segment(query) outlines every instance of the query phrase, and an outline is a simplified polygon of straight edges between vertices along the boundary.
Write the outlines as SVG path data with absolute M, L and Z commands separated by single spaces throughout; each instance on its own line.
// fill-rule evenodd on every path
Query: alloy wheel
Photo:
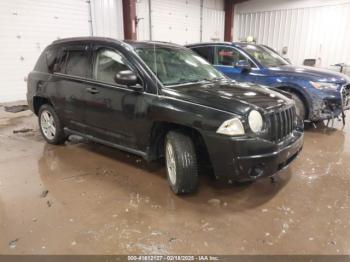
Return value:
M 171 143 L 167 142 L 166 145 L 166 165 L 170 182 L 174 185 L 175 185 L 176 181 L 176 165 L 174 151 L 173 147 Z
M 41 113 L 40 119 L 40 123 L 41 129 L 46 138 L 50 140 L 54 139 L 54 138 L 56 134 L 56 127 L 53 115 L 49 112 L 50 111 L 45 110 Z

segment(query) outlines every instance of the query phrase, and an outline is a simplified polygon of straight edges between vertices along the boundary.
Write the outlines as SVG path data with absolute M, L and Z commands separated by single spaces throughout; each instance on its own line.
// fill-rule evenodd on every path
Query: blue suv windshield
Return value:
M 240 46 L 242 49 L 256 59 L 259 63 L 265 67 L 277 67 L 285 65 L 288 65 L 288 62 L 284 60 L 281 56 L 274 52 L 262 46 L 251 45 L 247 44 L 249 45 L 244 45 Z

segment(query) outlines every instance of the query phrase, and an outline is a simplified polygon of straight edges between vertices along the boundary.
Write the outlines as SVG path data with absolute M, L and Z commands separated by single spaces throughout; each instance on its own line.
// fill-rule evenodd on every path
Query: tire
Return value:
M 45 104 L 40 107 L 38 114 L 38 118 L 40 131 L 42 135 L 47 142 L 47 143 L 56 145 L 63 144 L 66 140 L 66 136 L 63 129 L 63 126 L 53 107 L 51 105 Z
M 288 93 L 293 97 L 291 98 L 295 101 L 296 109 L 296 113 L 298 117 L 302 120 L 305 120 L 306 118 L 306 114 L 307 110 L 304 101 L 299 97 L 300 96 L 294 93 L 290 92 Z
M 190 137 L 182 133 L 175 131 L 171 131 L 166 135 L 165 142 L 165 158 L 168 182 L 173 192 L 178 195 L 195 192 L 198 187 L 198 180 L 199 182 L 198 173 L 197 158 L 194 143 Z

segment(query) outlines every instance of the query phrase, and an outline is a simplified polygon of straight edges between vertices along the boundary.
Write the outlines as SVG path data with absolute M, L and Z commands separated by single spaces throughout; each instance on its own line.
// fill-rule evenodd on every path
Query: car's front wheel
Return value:
M 47 142 L 51 144 L 61 144 L 65 142 L 66 138 L 63 128 L 62 124 L 56 113 L 54 109 L 51 105 L 45 104 L 44 105 L 40 107 L 38 114 L 39 125 L 41 133 Z
M 172 190 L 175 194 L 180 194 L 191 193 L 196 191 L 198 186 L 198 174 L 197 159 L 195 147 L 191 137 L 187 135 L 177 131 L 171 131 L 166 135 L 165 142 L 165 156 L 167 175 L 168 181 L 170 186 Z

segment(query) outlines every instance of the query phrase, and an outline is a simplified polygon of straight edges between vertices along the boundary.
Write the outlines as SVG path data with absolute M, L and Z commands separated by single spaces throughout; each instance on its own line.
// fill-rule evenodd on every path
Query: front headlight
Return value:
M 244 135 L 245 133 L 244 128 L 241 121 L 237 118 L 233 118 L 233 119 L 226 120 L 217 130 L 216 132 L 220 134 L 229 135 L 229 136 Z
M 336 90 L 338 86 L 338 85 L 334 83 L 320 82 L 314 82 L 310 81 L 310 84 L 315 88 L 321 90 Z
M 254 110 L 253 110 L 249 113 L 248 120 L 250 128 L 253 132 L 257 133 L 261 131 L 263 127 L 263 119 L 261 115 L 258 111 Z

